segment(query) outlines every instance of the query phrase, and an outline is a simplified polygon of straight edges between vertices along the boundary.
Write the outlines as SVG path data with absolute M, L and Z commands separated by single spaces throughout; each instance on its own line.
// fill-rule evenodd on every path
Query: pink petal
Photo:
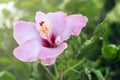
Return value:
M 49 25 L 51 25 L 48 18 L 45 13 L 44 13 L 40 11 L 38 12 L 37 12 L 35 17 L 36 23 L 37 26 L 36 26 L 39 31 L 40 25 L 39 23 L 42 22 L 40 21 L 47 23 Z
M 48 13 L 47 16 L 49 19 L 51 23 L 52 31 L 52 33 L 58 35 L 63 32 L 66 26 L 66 22 L 67 18 L 66 14 L 62 12 L 56 12 L 52 13 Z
M 16 23 L 14 29 L 14 36 L 15 40 L 19 43 L 17 44 L 22 44 L 28 40 L 32 39 L 33 38 L 38 38 L 39 36 L 38 32 L 37 31 L 34 23 L 28 22 L 20 21 Z
M 67 47 L 67 44 L 66 43 L 63 43 L 59 44 L 56 48 L 52 48 L 42 47 L 39 57 L 39 59 L 40 59 L 44 60 L 48 58 L 52 58 L 56 57 L 61 53 L 65 50 L 64 49 L 68 48 Z
M 39 40 L 37 39 L 31 39 L 33 40 L 29 40 L 23 44 L 18 47 L 14 49 L 13 53 L 15 57 L 22 61 L 29 62 L 36 61 L 38 59 L 41 48 L 41 44 Z
M 56 56 L 55 58 L 51 58 L 43 59 L 41 60 L 41 64 L 48 66 L 54 64 L 56 60 Z
M 88 22 L 88 18 L 85 16 L 79 15 L 75 14 L 77 15 L 72 15 L 68 16 L 67 21 L 67 26 L 65 30 L 61 36 L 62 37 L 62 41 L 69 39 L 70 36 L 73 35 L 79 35 L 81 31 L 82 28 L 85 27 L 87 22 Z

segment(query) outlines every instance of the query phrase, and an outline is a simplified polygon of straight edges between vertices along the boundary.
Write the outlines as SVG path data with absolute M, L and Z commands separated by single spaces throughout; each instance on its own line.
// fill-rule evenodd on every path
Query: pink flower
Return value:
M 22 61 L 28 62 L 32 62 L 37 60 L 40 59 L 42 64 L 45 65 L 51 65 L 55 63 L 57 56 L 61 53 L 67 48 L 67 44 L 64 41 L 70 38 L 71 35 L 79 35 L 81 31 L 81 29 L 85 26 L 86 26 L 87 21 L 88 21 L 87 17 L 80 15 L 77 14 L 68 16 L 65 13 L 61 12 L 55 12 L 46 14 L 42 12 L 37 12 L 35 17 L 36 23 L 21 21 L 20 21 L 15 24 L 14 31 L 14 37 L 17 42 L 19 45 L 18 47 L 14 49 L 13 53 L 15 57 Z

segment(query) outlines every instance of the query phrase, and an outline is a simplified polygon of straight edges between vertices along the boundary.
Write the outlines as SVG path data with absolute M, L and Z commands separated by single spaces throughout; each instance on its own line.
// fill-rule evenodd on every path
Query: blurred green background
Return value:
M 120 80 L 120 0 L 0 0 L 0 80 Z M 15 58 L 12 53 L 13 49 L 18 45 L 14 39 L 13 38 L 13 31 L 14 23 L 17 21 L 22 20 L 35 22 L 35 15 L 37 11 L 42 11 L 46 13 L 49 12 L 59 11 L 63 11 L 69 15 L 72 14 L 82 14 L 88 17 L 89 21 L 86 26 L 78 37 L 74 36 L 71 37 L 67 42 L 69 46 L 58 58 L 55 65 L 49 66 L 50 67 L 43 66 L 41 65 L 39 60 L 35 62 L 31 63 L 28 63 L 22 62 Z

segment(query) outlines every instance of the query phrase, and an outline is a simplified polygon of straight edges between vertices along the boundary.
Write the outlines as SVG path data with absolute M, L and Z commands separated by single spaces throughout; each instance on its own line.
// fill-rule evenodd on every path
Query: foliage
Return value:
M 120 80 L 120 17 L 119 19 L 120 13 L 120 1 L 118 0 L 31 0 L 0 0 L 1 3 L 8 3 L 11 1 L 15 2 L 15 8 L 16 8 L 22 12 L 22 16 L 18 19 L 21 20 L 34 21 L 34 17 L 37 11 L 41 10 L 42 11 L 48 13 L 46 12 L 60 11 L 60 10 L 65 12 L 68 14 L 81 14 L 81 13 L 89 18 L 89 21 L 87 25 L 82 31 L 80 35 L 81 36 L 76 37 L 76 36 L 70 38 L 67 42 L 69 45 L 67 49 L 61 54 L 57 60 L 56 64 L 48 67 L 44 66 L 41 65 L 39 60 L 35 62 L 31 63 L 27 63 L 19 61 L 14 57 L 12 53 L 13 49 L 17 46 L 17 44 L 13 38 L 13 31 L 14 23 L 17 19 L 13 19 L 19 15 L 17 14 L 11 17 L 12 13 L 9 10 L 5 9 L 1 11 L 5 14 L 2 15 L 5 17 L 2 17 L 4 21 L 3 22 L 1 26 L 0 24 L 0 80 Z M 9 19 L 11 28 L 9 28 L 7 22 L 6 24 L 6 19 Z

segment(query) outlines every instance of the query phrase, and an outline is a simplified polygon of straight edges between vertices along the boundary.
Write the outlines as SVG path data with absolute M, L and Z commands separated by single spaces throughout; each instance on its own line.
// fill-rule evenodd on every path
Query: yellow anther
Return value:
M 43 22 L 41 22 L 40 25 L 40 31 L 39 29 L 40 34 L 47 37 L 48 36 L 49 36 L 51 29 L 49 25 Z

